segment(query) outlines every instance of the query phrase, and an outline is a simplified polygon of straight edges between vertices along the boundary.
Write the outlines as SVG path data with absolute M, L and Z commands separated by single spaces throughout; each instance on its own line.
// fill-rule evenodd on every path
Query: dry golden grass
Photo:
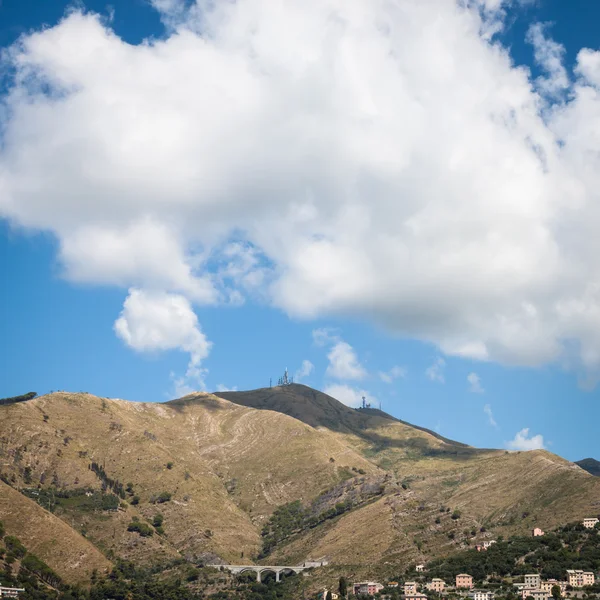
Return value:
M 277 549 L 267 561 L 300 563 L 307 558 L 325 556 L 338 565 L 376 565 L 394 568 L 450 552 L 480 538 L 479 530 L 482 526 L 494 533 L 521 533 L 536 525 L 547 528 L 597 512 L 600 482 L 575 465 L 545 451 L 513 453 L 475 450 L 373 411 L 355 411 L 304 385 L 227 395 L 232 401 L 201 392 L 167 404 L 136 403 L 98 398 L 88 394 L 55 393 L 23 403 L 0 407 L 4 433 L 0 441 L 0 470 L 17 478 L 17 486 L 23 486 L 23 468 L 32 467 L 34 484 L 44 478 L 47 487 L 53 479 L 66 488 L 89 486 L 99 490 L 100 482 L 88 466 L 92 460 L 100 463 L 111 478 L 132 483 L 141 503 L 116 513 L 56 513 L 77 530 L 85 529 L 89 539 L 106 552 L 144 563 L 164 562 L 183 556 L 192 560 L 217 556 L 230 562 L 250 562 L 260 548 L 262 526 L 276 506 L 295 500 L 310 502 L 349 475 L 351 469 L 362 469 L 367 480 L 389 473 L 385 496 L 290 539 L 289 543 Z M 142 538 L 126 529 L 133 516 L 149 522 L 157 512 L 163 513 L 165 535 Z M 149 500 L 163 490 L 172 494 L 172 501 L 157 506 Z M 439 511 L 442 505 L 462 512 L 459 520 Z M 26 500 L 12 490 L 15 506 Z M 40 544 L 50 536 L 40 531 Z
M 99 574 L 108 572 L 112 564 L 91 543 L 58 518 L 42 508 L 35 502 L 24 497 L 17 491 L 0 481 L 0 520 L 4 523 L 7 535 L 16 535 L 29 551 L 44 561 L 68 583 L 75 583 L 89 581 L 92 572 L 95 568 Z

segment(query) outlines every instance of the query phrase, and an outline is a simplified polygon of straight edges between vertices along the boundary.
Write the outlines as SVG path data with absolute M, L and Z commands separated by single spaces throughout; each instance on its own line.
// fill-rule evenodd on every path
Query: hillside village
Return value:
M 539 572 L 499 578 L 497 573 L 488 575 L 478 580 L 470 573 L 457 573 L 451 581 L 436 577 L 427 578 L 428 567 L 423 564 L 417 564 L 411 572 L 419 575 L 419 580 L 406 580 L 402 583 L 393 580 L 383 584 L 376 581 L 365 581 L 353 583 L 352 594 L 357 597 L 370 597 L 394 600 L 400 598 L 407 600 L 428 600 L 442 598 L 462 598 L 470 600 L 494 600 L 498 598 L 506 598 L 512 600 L 558 600 L 562 598 L 594 598 L 600 591 L 600 585 L 595 584 L 597 571 L 572 568 L 564 569 L 564 579 L 544 578 Z M 600 520 L 595 517 L 588 517 L 574 527 L 580 530 L 591 530 L 600 544 Z M 475 545 L 474 552 L 486 552 L 498 542 L 492 539 L 483 541 Z M 323 599 L 331 598 L 333 600 L 340 598 L 340 594 L 329 590 L 324 590 Z M 531 530 L 532 538 L 542 538 L 546 534 L 538 527 Z M 600 546 L 596 552 L 596 562 L 600 567 Z

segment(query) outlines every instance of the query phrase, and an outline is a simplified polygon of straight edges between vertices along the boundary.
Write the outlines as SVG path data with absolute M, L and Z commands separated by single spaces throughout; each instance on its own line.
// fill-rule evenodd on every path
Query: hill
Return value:
M 592 458 L 587 458 L 574 463 L 576 464 L 589 473 L 595 476 L 600 476 L 600 461 Z
M 164 404 L 136 403 L 84 394 L 56 393 L 0 407 L 4 432 L 0 440 L 0 476 L 11 485 L 11 506 L 45 506 L 81 540 L 81 534 L 111 561 L 124 557 L 143 567 L 164 568 L 183 562 L 210 563 L 217 560 L 290 564 L 327 555 L 332 564 L 358 567 L 391 565 L 395 568 L 449 554 L 492 535 L 525 534 L 533 525 L 549 528 L 596 513 L 600 482 L 577 466 L 546 451 L 516 452 L 476 449 L 373 410 L 355 410 L 322 393 L 298 384 L 249 392 L 197 393 Z M 51 534 L 40 530 L 40 544 L 50 543 Z M 27 531 L 17 518 L 10 527 Z
M 108 572 L 112 567 L 111 562 L 106 559 L 99 550 L 67 524 L 0 480 L 0 520 L 3 524 L 7 535 L 17 536 L 27 549 L 44 561 L 68 583 L 88 582 L 94 569 L 100 574 Z

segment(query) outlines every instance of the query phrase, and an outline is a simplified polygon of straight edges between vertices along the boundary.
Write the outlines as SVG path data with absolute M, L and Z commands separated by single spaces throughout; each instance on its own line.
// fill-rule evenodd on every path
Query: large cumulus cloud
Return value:
M 339 0 L 204 2 L 188 5 L 177 0 L 154 1 L 168 27 L 168 36 L 133 47 L 120 39 L 96 15 L 73 12 L 58 25 L 23 37 L 2 59 L 15 75 L 3 103 L 0 157 L 0 214 L 20 225 L 55 232 L 67 277 L 182 294 L 194 303 L 239 302 L 254 295 L 296 316 L 349 315 L 370 319 L 395 333 L 433 342 L 446 354 L 532 366 L 562 359 L 593 379 L 600 365 L 600 200 L 600 98 L 600 53 L 584 48 L 571 75 L 561 66 L 561 48 L 549 40 L 547 27 L 533 28 L 529 37 L 548 76 L 533 81 L 528 71 L 512 64 L 507 50 L 494 41 L 493 33 L 502 25 L 504 1 Z

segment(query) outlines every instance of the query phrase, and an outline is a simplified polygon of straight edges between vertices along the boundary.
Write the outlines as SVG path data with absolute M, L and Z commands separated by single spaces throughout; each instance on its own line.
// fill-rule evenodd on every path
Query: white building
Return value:
M 15 588 L 0 586 L 0 597 L 13 598 L 18 598 L 19 594 L 25 592 L 25 589 L 21 588 Z
M 493 600 L 494 596 L 493 592 L 485 590 L 470 590 L 467 595 L 467 597 L 473 600 Z
M 599 518 L 584 518 L 583 521 L 583 525 L 584 527 L 592 530 L 599 521 Z
M 525 574 L 524 579 L 525 587 L 535 589 L 540 589 L 541 583 L 541 578 L 540 574 Z

